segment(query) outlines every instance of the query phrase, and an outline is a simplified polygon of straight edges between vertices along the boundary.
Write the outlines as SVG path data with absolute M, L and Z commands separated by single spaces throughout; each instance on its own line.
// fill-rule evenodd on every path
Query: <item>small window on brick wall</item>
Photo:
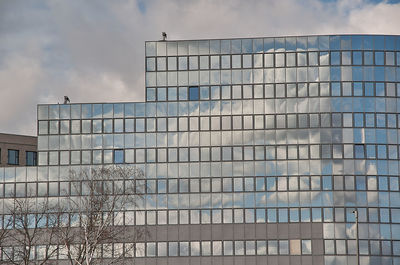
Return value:
M 19 163 L 19 150 L 15 150 L 9 149 L 8 152 L 8 164 L 11 165 L 18 165 Z

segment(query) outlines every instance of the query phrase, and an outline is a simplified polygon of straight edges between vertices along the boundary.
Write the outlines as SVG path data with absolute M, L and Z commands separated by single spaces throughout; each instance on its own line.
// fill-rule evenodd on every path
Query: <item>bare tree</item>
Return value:
M 4 227 L 3 224 L 1 222 L 2 220 L 0 219 L 0 252 L 1 250 L 1 246 L 3 246 L 5 244 L 6 238 L 8 232 L 7 227 L 9 227 L 8 223 L 7 225 L 7 220 L 4 221 Z M 1 265 L 1 260 L 0 263 Z
M 124 224 L 123 212 L 127 209 L 133 209 L 137 204 L 137 202 L 143 198 L 144 186 L 138 184 L 143 177 L 143 172 L 129 167 L 123 167 L 114 166 L 106 168 L 104 167 L 78 172 L 71 172 L 70 177 L 71 189 L 70 194 L 76 196 L 70 196 L 66 198 L 68 205 L 69 214 L 62 218 L 63 225 L 60 230 L 60 242 L 63 246 L 62 253 L 71 265 L 113 264 L 121 262 L 124 255 L 124 250 L 121 243 L 131 243 L 144 236 L 146 230 L 134 226 L 127 228 Z M 133 246 L 133 244 L 126 244 L 126 246 Z
M 56 206 L 50 205 L 48 198 L 38 198 L 26 197 L 24 198 L 16 198 L 10 201 L 5 205 L 6 211 L 4 219 L 3 228 L 0 232 L 0 237 L 3 255 L 3 259 L 0 263 L 19 265 L 23 265 L 34 264 L 39 265 L 52 263 L 49 261 L 56 257 L 58 250 L 57 237 L 56 237 L 59 215 Z

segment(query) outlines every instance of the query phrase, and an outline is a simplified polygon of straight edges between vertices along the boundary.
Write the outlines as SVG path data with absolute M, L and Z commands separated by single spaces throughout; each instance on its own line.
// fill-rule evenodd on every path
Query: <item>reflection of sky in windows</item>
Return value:
M 147 185 L 159 193 L 148 194 L 142 209 L 154 211 L 145 218 L 140 216 L 137 222 L 150 224 L 273 223 L 324 222 L 325 254 L 341 254 L 354 253 L 354 223 L 353 207 L 359 207 L 360 222 L 371 222 L 364 227 L 376 238 L 392 239 L 399 229 L 398 154 L 398 69 L 400 58 L 398 37 L 364 36 L 313 36 L 300 37 L 188 42 L 147 43 L 147 103 L 85 104 L 39 106 L 39 160 L 46 164 L 68 163 L 79 164 L 92 159 L 93 163 L 136 163 L 146 169 Z M 222 242 L 208 245 L 204 248 L 229 255 L 244 255 L 251 243 L 240 241 Z M 200 242 L 169 245 L 169 255 L 198 256 L 200 251 Z M 290 250 L 287 242 L 271 241 L 264 248 L 265 253 L 286 255 Z M 160 244 L 157 252 L 151 243 L 146 252 L 148 256 L 167 256 L 166 244 Z M 310 254 L 311 244 L 308 239 L 292 243 L 302 248 L 301 253 Z M 372 241 L 362 246 L 363 252 L 375 245 Z M 19 194 L 23 193 L 20 186 L 12 186 Z M 379 243 L 383 252 L 387 247 L 383 241 Z M 397 247 L 390 242 L 390 252 Z M 8 171 L 6 179 L 13 178 Z

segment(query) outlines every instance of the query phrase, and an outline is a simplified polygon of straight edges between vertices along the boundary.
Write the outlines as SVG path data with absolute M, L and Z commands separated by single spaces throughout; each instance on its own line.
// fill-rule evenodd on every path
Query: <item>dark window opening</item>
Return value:
M 189 100 L 190 100 L 194 101 L 199 100 L 199 87 L 195 86 L 197 87 L 189 87 Z
M 365 158 L 365 152 L 364 145 L 362 145 L 356 144 L 355 147 L 355 158 Z
M 19 150 L 15 150 L 9 149 L 8 152 L 8 164 L 11 165 L 18 165 L 19 163 Z
M 26 154 L 26 165 L 29 166 L 36 166 L 37 164 L 37 152 L 31 151 L 27 151 Z
M 114 150 L 114 163 L 116 164 L 120 164 L 124 163 L 124 151 L 122 150 Z

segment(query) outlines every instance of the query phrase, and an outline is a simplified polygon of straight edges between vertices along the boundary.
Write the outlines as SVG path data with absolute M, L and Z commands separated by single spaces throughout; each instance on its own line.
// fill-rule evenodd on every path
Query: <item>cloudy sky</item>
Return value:
M 72 102 L 99 102 L 144 101 L 144 40 L 160 40 L 162 31 L 168 32 L 168 39 L 186 39 L 275 36 L 284 35 L 354 33 L 400 34 L 400 0 L 221 0 L 99 0 L 93 1 L 73 0 L 0 0 L 0 132 L 36 135 L 36 105 L 40 103 L 62 103 L 64 95 L 68 95 Z

